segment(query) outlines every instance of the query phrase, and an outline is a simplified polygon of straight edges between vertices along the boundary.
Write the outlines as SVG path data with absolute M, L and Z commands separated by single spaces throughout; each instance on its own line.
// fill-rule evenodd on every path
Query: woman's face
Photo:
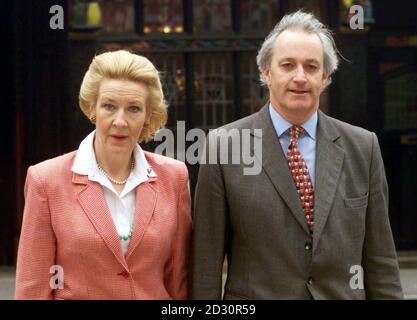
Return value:
M 100 153 L 111 154 L 130 154 L 134 148 L 139 139 L 146 119 L 146 103 L 148 95 L 148 89 L 146 85 L 142 83 L 118 79 L 104 79 L 100 85 L 96 104 L 94 109 L 96 118 L 96 124 L 95 147 L 100 149 Z

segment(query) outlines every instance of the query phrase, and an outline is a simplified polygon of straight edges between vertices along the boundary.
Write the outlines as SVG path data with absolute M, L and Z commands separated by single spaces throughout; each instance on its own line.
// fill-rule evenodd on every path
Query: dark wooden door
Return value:
M 370 90 L 369 103 L 373 129 L 377 132 L 380 142 L 384 160 L 390 194 L 390 218 L 397 249 L 404 250 L 415 250 L 417 246 L 417 208 L 416 204 L 417 194 L 417 47 L 401 47 L 401 41 L 398 47 L 381 47 L 373 48 L 370 52 Z
M 0 10 L 4 45 L 2 47 L 2 108 L 0 119 L 0 199 L 2 204 L 0 208 L 0 265 L 14 265 L 15 261 L 23 209 L 23 189 L 26 172 L 28 166 L 57 155 L 66 151 L 65 131 L 67 126 L 66 117 L 66 95 L 67 37 L 66 30 L 52 30 L 49 23 L 51 17 L 50 8 L 54 5 L 61 5 L 64 9 L 68 1 L 33 1 L 7 1 L 1 4 Z

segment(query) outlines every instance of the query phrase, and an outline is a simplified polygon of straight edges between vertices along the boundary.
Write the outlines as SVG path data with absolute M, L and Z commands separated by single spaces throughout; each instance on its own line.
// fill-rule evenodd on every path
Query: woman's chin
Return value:
M 133 148 L 129 145 L 121 145 L 113 144 L 107 148 L 108 152 L 113 154 L 117 153 L 118 154 L 122 154 L 126 153 L 127 154 L 132 152 Z

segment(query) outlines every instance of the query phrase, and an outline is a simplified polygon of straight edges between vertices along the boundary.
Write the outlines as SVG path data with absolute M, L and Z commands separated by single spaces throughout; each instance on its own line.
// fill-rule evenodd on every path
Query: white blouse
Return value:
M 105 198 L 113 221 L 119 236 L 119 238 L 128 236 L 130 232 L 134 228 L 136 195 L 135 189 L 140 184 L 148 180 L 149 177 L 155 177 L 156 173 L 150 167 L 146 159 L 143 151 L 139 144 L 136 144 L 134 150 L 135 166 L 128 178 L 124 188 L 119 195 L 112 184 L 104 174 L 98 169 L 93 144 L 95 132 L 94 130 L 81 142 L 72 169 L 76 174 L 87 175 L 89 180 L 98 182 L 102 187 Z M 130 239 L 125 240 L 121 239 L 121 247 L 124 254 L 126 255 Z

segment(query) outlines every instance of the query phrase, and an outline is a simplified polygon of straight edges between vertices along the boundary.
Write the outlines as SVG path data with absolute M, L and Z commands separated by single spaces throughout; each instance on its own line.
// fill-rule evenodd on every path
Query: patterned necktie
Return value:
M 302 127 L 296 126 L 292 126 L 290 129 L 290 134 L 291 136 L 289 148 L 287 154 L 287 158 L 291 175 L 292 175 L 303 210 L 306 217 L 307 224 L 312 235 L 314 226 L 314 191 L 309 172 L 305 162 L 300 153 L 298 147 L 298 138 L 304 130 Z

